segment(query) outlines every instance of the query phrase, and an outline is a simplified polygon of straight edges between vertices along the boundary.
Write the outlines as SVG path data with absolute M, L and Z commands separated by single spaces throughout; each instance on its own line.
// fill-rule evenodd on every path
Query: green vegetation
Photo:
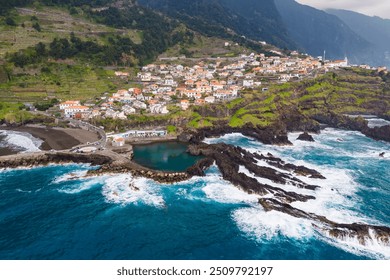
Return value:
M 173 125 L 169 125 L 168 124 L 167 129 L 168 134 L 176 134 L 177 130 L 177 127 Z
M 104 92 L 113 91 L 124 87 L 128 87 L 126 80 L 115 77 L 113 71 L 100 68 L 77 65 L 72 65 L 57 63 L 48 63 L 39 68 L 31 67 L 27 68 L 23 74 L 12 75 L 10 81 L 0 84 L 0 101 L 27 102 L 38 102 L 56 98 L 60 100 L 69 100 L 74 99 L 87 100 L 101 97 Z
M 57 104 L 60 102 L 58 100 L 54 98 L 49 101 L 43 102 L 35 102 L 34 105 L 35 108 L 40 111 L 45 111 Z
M 247 124 L 251 124 L 262 127 L 266 127 L 275 123 L 282 121 L 291 114 L 305 118 L 310 118 L 319 113 L 325 113 L 329 111 L 339 114 L 357 113 L 374 114 L 390 117 L 390 92 L 388 76 L 380 75 L 374 71 L 361 73 L 353 68 L 349 70 L 342 70 L 336 73 L 329 73 L 314 79 L 305 80 L 300 82 L 292 82 L 279 85 L 275 84 L 270 87 L 269 91 L 263 92 L 259 90 L 249 91 L 245 93 L 245 97 L 234 100 L 226 104 L 226 108 L 214 107 L 214 110 L 197 110 L 202 113 L 193 115 L 188 126 L 196 128 L 201 127 L 201 121 L 215 115 L 225 115 L 223 111 L 228 109 L 230 116 L 227 121 L 225 117 L 217 118 L 213 118 L 212 123 L 220 123 L 227 124 L 232 127 L 241 127 Z
M 110 0 L 70 0 L 53 0 L 31 1 L 27 0 L 7 1 L 0 0 L 0 5 L 6 13 L 0 13 L 0 98 L 1 110 L 0 119 L 9 122 L 24 122 L 33 116 L 22 107 L 23 102 L 33 103 L 40 110 L 45 110 L 61 100 L 77 99 L 98 104 L 103 93 L 129 87 L 129 80 L 115 77 L 113 69 L 119 67 L 130 74 L 129 79 L 133 78 L 139 66 L 154 61 L 158 55 L 183 55 L 195 57 L 208 56 L 230 56 L 249 51 L 247 41 L 232 34 L 226 36 L 226 30 L 221 29 L 219 24 L 212 27 L 186 16 L 183 20 L 192 30 L 184 24 L 127 1 L 119 1 L 117 5 L 105 6 Z M 297 82 L 270 85 L 268 92 L 263 92 L 259 89 L 247 90 L 237 99 L 227 103 L 202 106 L 183 111 L 176 106 L 169 105 L 169 115 L 150 115 L 144 114 L 129 116 L 127 120 L 97 119 L 93 121 L 98 125 L 102 125 L 108 130 L 120 131 L 129 128 L 166 126 L 169 133 L 174 134 L 184 127 L 197 128 L 225 125 L 233 127 L 241 127 L 247 124 L 263 127 L 288 120 L 291 112 L 309 118 L 319 113 L 331 111 L 337 113 L 374 113 L 390 117 L 390 74 L 354 68 Z M 223 47 L 226 40 L 242 42 L 242 44 Z M 30 5 L 26 8 L 17 10 L 13 8 Z M 214 11 L 207 11 L 208 16 Z M 207 33 L 210 37 L 201 36 Z
M 22 51 L 22 50 L 9 56 L 9 61 L 15 64 L 15 66 L 23 68 L 28 65 L 45 62 L 49 59 L 59 60 L 70 59 L 74 59 L 76 58 L 82 61 L 89 61 L 96 65 L 106 65 L 135 66 L 138 62 L 136 58 L 136 54 L 132 55 L 126 55 L 132 52 L 132 49 L 135 45 L 129 38 L 120 36 L 108 37 L 106 45 L 100 45 L 91 41 L 83 41 L 78 37 L 71 33 L 70 40 L 63 38 L 60 39 L 56 38 L 47 46 L 41 42 L 34 46 Z
M 0 122 L 4 121 L 11 124 L 16 123 L 23 123 L 28 121 L 32 119 L 33 115 L 25 110 L 25 106 L 23 104 L 19 103 L 8 103 L 0 102 Z

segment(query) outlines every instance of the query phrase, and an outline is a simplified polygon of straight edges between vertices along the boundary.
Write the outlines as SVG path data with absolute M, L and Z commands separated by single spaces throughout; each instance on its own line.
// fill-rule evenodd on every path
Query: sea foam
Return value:
M 379 224 L 359 211 L 359 206 L 362 201 L 356 193 L 363 187 L 356 182 L 353 174 L 354 170 L 349 169 L 342 165 L 335 165 L 303 160 L 304 156 L 320 152 L 326 155 L 351 157 L 351 162 L 367 164 L 367 160 L 387 160 L 390 153 L 390 144 L 381 142 L 375 142 L 358 132 L 348 131 L 342 131 L 335 129 L 327 129 L 318 135 L 314 135 L 315 142 L 305 142 L 296 140 L 300 133 L 290 133 L 289 138 L 294 146 L 271 146 L 253 142 L 246 146 L 248 138 L 237 134 L 226 135 L 217 139 L 205 139 L 209 143 L 216 143 L 223 142 L 234 145 L 240 146 L 248 151 L 265 154 L 269 152 L 287 162 L 308 167 L 316 170 L 326 177 L 326 180 L 308 178 L 303 176 L 294 176 L 308 184 L 321 186 L 314 191 L 301 189 L 291 185 L 281 185 L 264 178 L 256 177 L 242 165 L 239 171 L 257 180 L 262 183 L 281 188 L 287 191 L 313 195 L 317 199 L 304 202 L 293 202 L 292 206 L 307 212 L 325 216 L 330 220 L 340 223 L 354 223 Z M 251 207 L 241 208 L 231 214 L 239 229 L 249 236 L 258 240 L 277 238 L 280 234 L 293 239 L 312 238 L 318 238 L 334 246 L 356 254 L 366 255 L 375 258 L 389 258 L 389 246 L 375 241 L 368 241 L 364 247 L 354 238 L 337 239 L 316 231 L 312 224 L 314 221 L 298 218 L 276 211 L 265 212 L 261 207 L 252 205 Z M 281 172 L 287 172 L 276 168 L 263 161 L 257 161 L 259 166 L 271 167 Z M 384 158 L 377 157 L 380 152 L 385 152 Z
M 112 203 L 124 205 L 131 204 L 137 205 L 142 204 L 157 207 L 165 207 L 165 203 L 163 198 L 161 194 L 159 193 L 159 189 L 154 186 L 151 183 L 149 179 L 141 178 L 134 179 L 131 175 L 125 174 L 110 176 L 104 181 L 104 186 L 102 192 L 107 202 Z
M 281 235 L 291 238 L 298 239 L 306 239 L 312 237 L 314 233 L 314 231 L 310 221 L 302 218 L 296 218 L 281 212 L 273 211 L 266 212 L 260 207 L 241 208 L 236 210 L 231 214 L 239 229 L 245 233 L 250 237 L 255 239 L 260 242 L 264 239 L 270 240 L 278 237 Z
M 2 140 L 6 143 L 7 146 L 13 147 L 17 149 L 21 149 L 24 152 L 33 152 L 40 151 L 39 147 L 42 145 L 43 141 L 40 139 L 33 137 L 31 134 L 23 132 L 12 131 L 4 130 L 0 130 L 0 134 L 6 137 Z

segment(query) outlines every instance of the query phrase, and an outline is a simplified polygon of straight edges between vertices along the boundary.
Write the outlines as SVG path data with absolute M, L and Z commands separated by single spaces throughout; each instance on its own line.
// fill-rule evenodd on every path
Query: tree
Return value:
M 46 45 L 41 42 L 40 42 L 35 46 L 35 50 L 38 56 L 46 56 L 47 54 Z
M 41 27 L 39 23 L 37 22 L 35 22 L 35 24 L 34 22 L 32 26 L 36 31 L 41 32 Z
M 14 19 L 10 17 L 8 17 L 5 19 L 5 23 L 10 26 L 17 26 L 17 25 Z

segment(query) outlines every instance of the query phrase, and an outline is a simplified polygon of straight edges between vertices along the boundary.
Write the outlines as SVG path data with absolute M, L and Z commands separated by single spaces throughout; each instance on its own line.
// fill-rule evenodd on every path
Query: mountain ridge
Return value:
M 328 9 L 327 12 L 336 16 L 348 25 L 353 31 L 366 40 L 372 43 L 377 51 L 379 56 L 383 55 L 384 64 L 390 65 L 390 19 L 384 19 L 380 17 L 374 16 L 369 16 L 359 13 L 351 11 L 346 10 Z

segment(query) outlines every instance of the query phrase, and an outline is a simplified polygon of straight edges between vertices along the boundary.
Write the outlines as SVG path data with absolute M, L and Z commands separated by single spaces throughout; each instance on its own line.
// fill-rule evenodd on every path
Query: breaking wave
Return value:
M 131 204 L 143 204 L 156 207 L 165 207 L 165 203 L 163 198 L 161 194 L 159 193 L 159 189 L 154 187 L 153 186 L 148 179 L 143 178 L 139 178 L 135 179 L 130 175 L 124 174 L 119 175 L 111 176 L 104 180 L 104 186 L 102 192 L 107 202 L 112 203 L 124 205 Z
M 39 149 L 43 142 L 42 140 L 34 137 L 31 134 L 23 132 L 12 131 L 4 130 L 0 130 L 0 135 L 4 136 L 3 143 L 2 142 L 3 147 L 5 146 L 26 152 L 33 152 L 40 151 L 40 149 Z

